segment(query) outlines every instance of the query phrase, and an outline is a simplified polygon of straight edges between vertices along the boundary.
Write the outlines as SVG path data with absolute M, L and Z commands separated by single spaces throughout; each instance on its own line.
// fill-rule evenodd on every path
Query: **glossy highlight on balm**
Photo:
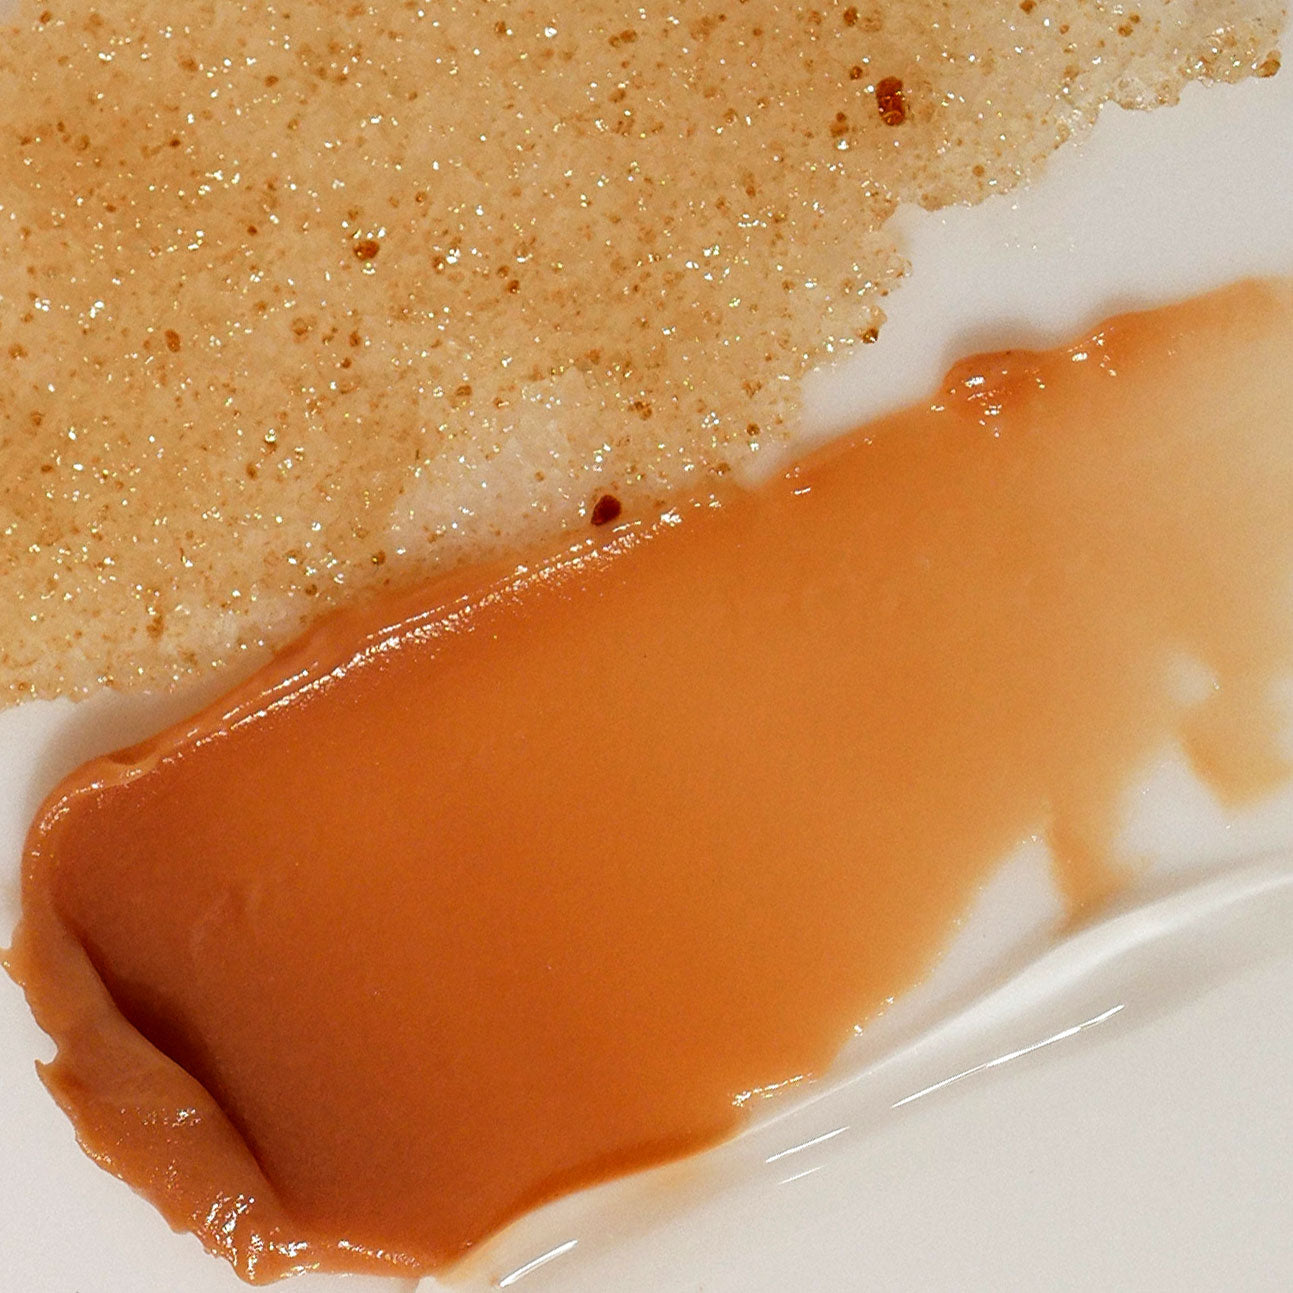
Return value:
M 144 744 L 87 765 L 54 791 L 28 839 L 22 923 L 10 964 L 60 1053 L 43 1074 L 91 1153 L 253 1280 L 307 1268 L 438 1270 L 530 1206 L 570 1189 L 701 1148 L 739 1127 L 758 1091 L 825 1070 L 849 1032 L 922 975 L 993 865 L 1030 832 L 1046 833 L 1072 914 L 1093 909 L 1128 873 L 1115 848 L 1119 799 L 1145 762 L 1175 740 L 1222 795 L 1254 795 L 1284 775 L 1269 688 L 1293 667 L 1292 284 L 1249 283 L 1179 307 L 1121 318 L 1069 348 L 982 356 L 956 366 L 933 401 L 870 426 L 754 491 L 694 499 L 649 522 L 627 510 L 589 538 L 523 562 L 465 572 L 332 617 L 217 705 Z M 1207 698 L 1185 697 L 1174 681 L 1185 659 L 1211 678 Z

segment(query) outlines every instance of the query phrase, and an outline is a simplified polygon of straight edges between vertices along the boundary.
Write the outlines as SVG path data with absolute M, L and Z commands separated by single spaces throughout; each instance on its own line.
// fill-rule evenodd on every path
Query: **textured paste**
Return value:
M 0 699 L 159 683 L 281 644 L 323 609 L 365 591 L 694 489 L 786 432 L 803 374 L 842 346 L 876 338 L 881 298 L 904 266 L 883 224 L 900 200 L 938 207 L 1014 184 L 1108 100 L 1142 107 L 1173 100 L 1185 80 L 1273 74 L 1280 4 L 1167 0 L 1122 4 L 1003 0 L 807 5 L 763 1 L 630 6 L 587 0 L 541 8 L 493 3 L 275 4 L 112 0 L 102 5 L 20 3 L 0 41 Z

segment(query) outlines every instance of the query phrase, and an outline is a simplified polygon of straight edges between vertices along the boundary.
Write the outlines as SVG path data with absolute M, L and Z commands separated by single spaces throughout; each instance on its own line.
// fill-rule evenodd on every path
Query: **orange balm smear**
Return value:
M 1146 759 L 1177 738 L 1222 793 L 1252 794 L 1282 775 L 1267 689 L 1293 663 L 1288 596 L 1293 554 L 1293 285 L 1247 284 L 1185 306 L 1117 320 L 1072 349 L 980 357 L 956 367 L 935 402 L 881 422 L 754 492 L 687 504 L 652 525 L 625 518 L 549 559 L 457 577 L 330 619 L 234 694 L 184 725 L 78 771 L 50 799 L 28 840 L 23 921 L 11 963 L 60 1053 L 43 1073 L 91 1152 L 253 1279 L 309 1267 L 436 1269 L 541 1199 L 703 1146 L 736 1128 L 747 1093 L 826 1068 L 852 1027 L 922 975 L 993 863 L 1032 831 L 1046 830 L 1076 913 L 1117 885 L 1115 802 Z M 1190 704 L 1175 683 L 1181 660 L 1202 662 L 1216 683 L 1205 703 Z

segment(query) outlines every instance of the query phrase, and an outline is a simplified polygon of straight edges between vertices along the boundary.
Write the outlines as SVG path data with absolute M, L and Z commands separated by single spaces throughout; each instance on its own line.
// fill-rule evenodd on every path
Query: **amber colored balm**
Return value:
M 754 491 L 693 500 L 654 520 L 623 513 L 562 551 L 405 591 L 325 622 L 222 702 L 142 745 L 87 764 L 53 792 L 27 842 L 23 918 L 10 964 L 59 1052 L 42 1074 L 91 1154 L 254 1281 L 305 1268 L 437 1270 L 530 1206 L 581 1185 L 706 1146 L 739 1126 L 750 1092 L 827 1068 L 848 1033 L 921 975 L 993 864 L 1030 832 L 1047 833 L 1070 906 L 1079 915 L 1117 885 L 1127 862 L 1113 854 L 1117 799 L 1146 760 L 1175 739 L 1222 794 L 1253 794 L 1283 775 L 1268 690 L 1293 663 L 1288 597 L 1293 559 L 1293 284 L 1247 284 L 1184 306 L 1117 320 L 1068 349 L 977 357 L 953 369 L 934 401 L 872 426 Z M 1208 672 L 1207 699 L 1184 695 L 1175 681 L 1187 659 Z

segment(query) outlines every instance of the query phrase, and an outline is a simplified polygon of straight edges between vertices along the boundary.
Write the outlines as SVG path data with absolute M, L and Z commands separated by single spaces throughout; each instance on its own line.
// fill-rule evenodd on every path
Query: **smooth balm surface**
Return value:
M 581 0 L 543 8 L 482 0 L 365 4 L 231 0 L 21 0 L 0 38 L 0 656 L 0 699 L 156 684 L 280 647 L 325 610 L 372 590 L 586 524 L 603 495 L 642 517 L 678 490 L 706 489 L 793 423 L 801 375 L 843 346 L 874 338 L 902 260 L 883 226 L 899 200 L 939 206 L 1014 185 L 1108 100 L 1143 107 L 1173 100 L 1186 80 L 1273 74 L 1283 5 L 1272 0 L 1145 0 L 1135 5 L 1018 0 L 627 5 Z
M 921 975 L 992 864 L 1032 831 L 1048 835 L 1072 912 L 1081 914 L 1118 884 L 1125 860 L 1111 856 L 1118 798 L 1144 761 L 1175 739 L 1223 795 L 1251 795 L 1285 774 L 1269 689 L 1293 664 L 1293 283 L 1247 284 L 1181 307 L 1120 319 L 1066 350 L 981 356 L 955 368 L 933 403 L 876 424 L 755 492 L 695 500 L 649 525 L 626 522 L 541 560 L 465 574 L 332 617 L 223 702 L 147 743 L 86 765 L 55 791 L 30 834 L 14 970 L 59 1054 L 43 1073 L 88 1150 L 253 1280 L 307 1267 L 437 1269 L 532 1204 L 588 1182 L 702 1147 L 734 1129 L 759 1093 L 824 1068 L 853 1028 Z M 1203 666 L 1212 682 L 1203 701 L 1176 686 L 1182 660 Z

